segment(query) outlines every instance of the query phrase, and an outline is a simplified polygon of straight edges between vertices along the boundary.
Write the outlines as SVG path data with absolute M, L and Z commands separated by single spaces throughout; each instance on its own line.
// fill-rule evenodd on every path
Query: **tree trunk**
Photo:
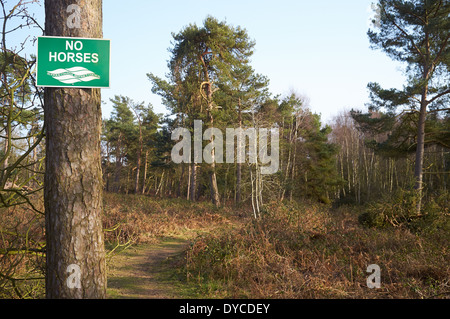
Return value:
M 161 177 L 161 179 L 159 185 L 156 190 L 155 196 L 159 196 L 157 195 L 161 192 L 162 194 L 163 190 L 162 192 L 164 178 L 165 172 L 166 171 L 163 171 Z
M 415 189 L 417 192 L 417 203 L 416 210 L 417 214 L 420 214 L 421 208 L 421 203 L 423 183 L 423 165 L 424 155 L 425 133 L 425 122 L 427 114 L 427 93 L 429 87 L 425 86 L 422 96 L 421 106 L 418 125 L 417 144 L 416 157 L 414 174 L 415 180 Z
M 144 172 L 143 177 L 142 194 L 145 194 L 146 184 L 147 175 L 148 165 L 148 158 L 149 150 L 146 150 L 145 155 Z
M 217 182 L 216 172 L 215 155 L 215 149 L 213 148 L 211 153 L 212 157 L 212 162 L 210 165 L 210 173 L 209 171 L 210 185 L 211 197 L 212 203 L 217 207 L 221 206 L 220 205 L 220 197 Z M 213 116 L 211 112 L 212 105 L 211 103 L 209 107 L 209 111 L 210 127 L 212 128 L 214 127 L 214 123 Z M 210 142 L 214 144 L 214 140 L 212 135 L 210 141 Z M 212 102 L 212 94 L 211 96 L 209 92 L 208 94 L 210 97 Z M 210 88 L 207 90 L 209 91 L 212 89 Z M 207 86 L 210 87 L 210 85 Z
M 177 192 L 177 197 L 181 197 L 182 195 L 182 191 L 183 187 L 182 186 L 184 178 L 185 168 L 185 166 L 183 162 L 181 165 L 181 172 L 178 183 Z
M 136 176 L 134 188 L 134 193 L 138 195 L 139 189 L 140 168 L 141 166 L 141 159 L 143 147 L 143 140 L 142 127 L 142 123 L 141 118 L 138 112 L 134 109 L 137 119 L 138 117 L 139 133 L 139 143 L 137 153 L 137 161 Z
M 242 169 L 242 163 L 237 162 L 236 167 L 236 196 L 235 200 L 237 206 L 241 203 L 241 189 Z M 241 130 L 242 128 L 242 119 L 241 104 L 241 100 L 239 97 L 238 106 L 238 113 L 239 129 Z M 242 140 L 240 135 L 240 137 L 239 136 L 241 142 Z M 238 147 L 242 147 L 241 145 Z M 241 131 L 240 132 L 239 134 L 241 134 Z
M 194 161 L 193 161 L 191 165 L 191 170 L 190 187 L 190 191 L 189 193 L 191 202 L 192 201 L 196 201 L 196 193 L 197 175 L 197 167 Z
M 69 298 L 73 299 L 90 298 L 106 298 L 106 269 L 104 243 L 101 219 L 102 207 L 102 177 L 100 152 L 101 114 L 101 97 L 99 89 L 46 88 L 44 93 L 45 105 L 46 151 L 46 167 L 44 196 L 45 202 L 46 244 L 46 298 Z M 68 28 L 66 22 L 68 18 L 67 7 L 72 4 L 73 0 L 46 0 L 45 5 L 46 20 L 45 22 L 46 36 L 62 36 L 96 38 L 102 38 L 102 0 L 82 1 L 81 28 Z M 72 276 L 79 278 L 80 287 L 68 284 Z
M 294 201 L 293 200 L 293 193 L 295 177 L 296 171 L 295 172 L 296 164 L 297 142 L 298 136 L 298 128 L 299 126 L 298 121 L 298 117 L 296 117 L 295 122 L 294 140 L 292 142 L 294 148 L 293 153 L 292 169 L 291 176 L 290 198 L 290 202 Z
M 121 134 L 123 133 L 119 133 L 119 135 L 116 148 L 115 160 L 115 164 L 114 183 L 114 192 L 118 193 L 120 189 L 120 181 L 122 166 L 121 144 Z
M 136 173 L 134 189 L 134 193 L 137 194 L 138 194 L 139 190 L 139 186 L 140 170 L 141 163 L 142 145 L 142 136 L 141 127 L 140 129 L 139 146 L 137 154 L 137 162 Z
M 415 167 L 414 171 L 415 183 L 415 189 L 417 192 L 417 198 L 416 213 L 420 215 L 422 202 L 423 178 L 423 163 L 424 159 L 425 137 L 425 123 L 427 115 L 427 111 L 428 101 L 427 101 L 429 85 L 428 84 L 431 69 L 430 52 L 429 34 L 426 32 L 425 39 L 425 58 L 423 70 L 423 80 L 425 84 L 422 91 L 421 102 L 418 126 L 417 141 L 417 145 Z
M 188 165 L 188 175 L 187 192 L 186 199 L 189 200 L 190 198 L 191 176 L 191 167 L 192 166 Z
M 237 163 L 236 172 L 236 205 L 240 205 L 241 201 L 241 191 L 242 169 L 242 165 L 241 163 Z
M 214 120 L 212 112 L 213 108 L 213 92 L 212 83 L 209 76 L 208 72 L 208 68 L 203 55 L 201 61 L 203 65 L 203 70 L 206 82 L 201 85 L 206 85 L 206 90 L 207 110 L 208 116 L 210 123 L 210 128 L 214 128 Z M 210 165 L 210 170 L 209 175 L 210 183 L 211 201 L 216 207 L 220 207 L 220 197 L 218 188 L 217 183 L 216 171 L 215 158 L 215 150 L 213 147 L 211 154 L 212 158 L 212 162 Z M 214 143 L 213 136 L 211 136 L 210 143 Z

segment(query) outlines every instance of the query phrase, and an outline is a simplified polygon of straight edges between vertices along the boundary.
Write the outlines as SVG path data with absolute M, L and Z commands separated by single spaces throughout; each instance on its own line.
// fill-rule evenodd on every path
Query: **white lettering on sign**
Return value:
M 55 51 L 54 53 L 50 52 L 49 55 L 49 61 L 51 62 L 53 58 L 56 62 L 57 60 L 57 54 Z
M 49 62 L 63 62 L 82 63 L 80 62 L 89 63 L 98 63 L 99 61 L 98 53 L 86 53 L 76 52 L 78 53 L 70 52 L 49 52 Z M 66 51 L 73 50 L 79 51 L 83 49 L 83 41 L 66 41 Z
M 82 50 L 83 46 L 83 43 L 80 41 L 66 41 L 66 50 L 74 50 L 74 49 L 78 51 Z

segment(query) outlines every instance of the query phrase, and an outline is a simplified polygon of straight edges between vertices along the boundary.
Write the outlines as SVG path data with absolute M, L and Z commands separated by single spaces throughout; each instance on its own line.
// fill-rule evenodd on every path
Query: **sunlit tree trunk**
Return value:
M 106 294 L 106 269 L 104 243 L 101 219 L 102 209 L 102 178 L 100 150 L 101 116 L 101 97 L 99 89 L 46 88 L 44 93 L 45 105 L 46 151 L 45 197 L 46 231 L 47 240 L 46 251 L 46 298 L 104 298 Z M 62 36 L 96 38 L 102 38 L 102 0 L 82 1 L 81 20 L 81 28 L 69 29 L 66 22 L 68 18 L 67 7 L 72 4 L 73 0 L 46 0 L 45 5 L 45 28 L 47 36 Z M 69 275 L 79 276 L 80 280 L 73 285 L 68 284 Z
M 145 154 L 144 165 L 143 181 L 142 190 L 142 194 L 145 194 L 146 184 L 147 179 L 148 163 L 148 158 L 149 150 L 146 150 Z

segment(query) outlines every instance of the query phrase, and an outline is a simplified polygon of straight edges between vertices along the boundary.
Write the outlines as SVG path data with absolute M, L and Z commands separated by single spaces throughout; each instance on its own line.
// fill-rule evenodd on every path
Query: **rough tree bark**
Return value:
M 47 298 L 69 298 L 73 299 L 104 298 L 106 294 L 106 266 L 101 218 L 102 208 L 102 182 L 100 152 L 101 114 L 101 98 L 99 89 L 46 88 L 44 93 L 45 107 L 46 149 L 45 200 L 47 245 L 46 250 L 47 261 L 46 292 Z M 68 6 L 73 4 L 74 0 L 45 0 L 45 28 L 47 36 L 56 36 L 98 38 L 102 38 L 102 0 L 81 0 L 77 2 L 81 10 L 81 28 L 69 28 L 66 22 L 71 13 L 67 11 Z M 67 282 L 72 274 L 67 270 L 70 265 L 78 265 L 81 288 L 70 288 Z

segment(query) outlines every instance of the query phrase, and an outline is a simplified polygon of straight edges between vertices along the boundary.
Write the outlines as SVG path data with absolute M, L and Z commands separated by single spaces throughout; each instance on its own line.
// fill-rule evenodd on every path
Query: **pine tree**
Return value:
M 380 14 L 376 29 L 368 31 L 368 35 L 373 48 L 379 48 L 391 58 L 406 64 L 406 72 L 408 76 L 408 83 L 402 90 L 396 89 L 383 89 L 378 83 L 370 83 L 368 87 L 370 91 L 372 103 L 369 111 L 374 112 L 384 108 L 388 114 L 386 120 L 390 121 L 399 120 L 400 124 L 395 128 L 397 133 L 409 122 L 414 123 L 415 129 L 415 143 L 414 148 L 416 155 L 414 175 L 417 194 L 419 198 L 416 212 L 420 213 L 423 184 L 423 169 L 424 151 L 427 140 L 427 120 L 448 116 L 449 108 L 450 84 L 450 74 L 449 70 L 450 58 L 450 49 L 449 45 L 450 33 L 450 22 L 448 18 L 450 11 L 450 2 L 446 0 L 379 0 L 378 7 Z M 399 115 L 395 113 L 398 108 L 402 109 Z M 398 140 L 398 136 L 393 136 Z
M 135 119 L 133 112 L 131 109 L 132 101 L 129 97 L 119 96 L 115 95 L 114 99 L 109 99 L 113 104 L 113 111 L 110 119 L 106 121 L 105 126 L 106 131 L 105 136 L 110 146 L 111 151 L 114 155 L 115 163 L 113 190 L 117 193 L 123 185 L 121 181 L 123 170 L 133 152 L 132 150 L 134 143 L 137 139 L 137 128 L 134 121 Z M 124 188 L 128 188 L 127 184 Z
M 232 76 L 232 70 L 240 65 L 248 63 L 248 59 L 251 55 L 254 44 L 249 38 L 246 31 L 239 27 L 235 28 L 210 16 L 205 19 L 202 28 L 191 24 L 178 33 L 173 35 L 174 44 L 170 51 L 172 55 L 169 65 L 170 73 L 168 82 L 160 79 L 152 74 L 148 75 L 153 84 L 153 92 L 160 94 L 163 98 L 164 103 L 175 113 L 179 115 L 178 120 L 190 126 L 194 120 L 203 120 L 210 128 L 215 127 L 215 118 L 221 107 L 217 103 L 217 92 L 219 88 L 219 83 L 227 82 Z M 211 195 L 211 199 L 215 206 L 220 206 L 220 199 L 216 173 L 215 155 L 213 150 L 212 155 L 213 160 L 209 167 L 205 167 L 208 172 Z M 193 161 L 191 182 L 195 185 L 196 179 L 196 166 Z M 213 136 L 209 142 L 213 143 Z
M 46 166 L 44 194 L 47 244 L 46 249 L 46 290 L 47 298 L 106 298 L 106 264 L 102 223 L 102 210 L 103 206 L 102 191 L 103 187 L 101 165 L 100 139 L 102 122 L 101 111 L 101 89 L 45 88 L 44 96 L 45 104 L 44 110 L 46 137 Z M 64 0 L 45 0 L 45 31 L 47 36 L 56 36 L 102 38 L 102 0 L 92 0 L 83 2 L 83 7 L 80 28 L 68 28 L 67 23 L 67 8 L 74 1 Z M 72 275 L 80 279 L 74 288 L 67 283 Z M 75 270 L 77 274 L 69 274 Z

